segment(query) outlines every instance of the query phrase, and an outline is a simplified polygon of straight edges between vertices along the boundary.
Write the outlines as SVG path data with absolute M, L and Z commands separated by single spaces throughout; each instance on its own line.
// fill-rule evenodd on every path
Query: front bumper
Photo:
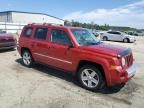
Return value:
M 134 63 L 132 64 L 134 65 L 132 65 L 126 69 L 121 69 L 123 68 L 119 69 L 115 69 L 117 68 L 111 70 L 110 74 L 110 78 L 111 78 L 110 84 L 107 85 L 111 86 L 119 84 L 128 82 L 131 78 L 135 75 L 136 71 L 138 68 L 139 67 L 138 64 Z
M 0 50 L 12 49 L 16 48 L 16 45 L 12 46 L 0 47 Z
M 133 65 L 129 67 L 126 71 L 128 75 L 128 78 L 132 77 L 133 75 L 134 77 L 134 73 L 135 74 L 138 67 L 138 64 L 134 63 Z
M 130 42 L 135 42 L 137 40 L 134 38 L 129 38 Z
M 13 44 L 0 44 L 0 50 L 11 49 L 16 48 L 16 43 L 11 43 Z

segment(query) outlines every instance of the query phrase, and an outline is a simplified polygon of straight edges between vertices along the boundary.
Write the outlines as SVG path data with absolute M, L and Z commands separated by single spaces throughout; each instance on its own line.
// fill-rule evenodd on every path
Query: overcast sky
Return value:
M 144 0 L 42 0 L 38 1 L 34 0 L 0 0 L 0 11 L 5 11 L 9 10 L 20 11 L 36 12 L 49 14 L 57 17 L 69 20 L 74 20 L 82 22 L 94 22 L 98 24 L 107 24 L 119 26 L 127 26 L 139 28 L 144 28 Z

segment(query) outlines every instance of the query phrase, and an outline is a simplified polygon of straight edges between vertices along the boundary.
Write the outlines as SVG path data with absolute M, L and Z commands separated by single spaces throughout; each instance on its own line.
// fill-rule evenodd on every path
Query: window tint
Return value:
M 106 33 L 113 34 L 120 35 L 122 33 L 116 32 L 108 32 Z
M 62 30 L 52 30 L 51 35 L 51 42 L 62 44 L 67 45 L 72 45 L 71 41 L 69 37 L 66 32 L 65 32 Z
M 25 28 L 24 32 L 22 36 L 26 37 L 30 37 L 32 33 L 33 29 L 34 28 Z
M 113 34 L 113 32 L 112 32 L 108 32 L 106 33 Z
M 120 35 L 122 33 L 116 32 L 115 33 L 115 34 Z
M 35 39 L 46 40 L 47 33 L 48 29 L 46 28 L 37 28 L 34 36 Z

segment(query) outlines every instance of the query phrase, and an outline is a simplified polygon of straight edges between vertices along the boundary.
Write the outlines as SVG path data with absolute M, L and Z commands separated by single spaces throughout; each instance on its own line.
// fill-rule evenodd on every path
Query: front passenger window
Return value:
M 107 32 L 107 33 L 111 34 L 115 34 L 112 32 Z
M 121 35 L 121 33 L 120 32 L 116 32 L 117 35 Z
M 65 31 L 61 30 L 55 30 L 57 29 L 51 31 L 51 42 L 61 44 L 70 46 L 68 45 L 72 45 L 71 41 L 69 37 Z

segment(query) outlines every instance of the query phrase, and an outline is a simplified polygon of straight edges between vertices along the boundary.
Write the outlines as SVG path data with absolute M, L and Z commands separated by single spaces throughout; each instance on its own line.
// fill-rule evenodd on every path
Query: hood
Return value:
M 0 39 L 4 39 L 7 38 L 10 39 L 15 37 L 11 34 L 0 34 Z
M 109 44 L 105 43 L 101 43 L 97 45 L 86 46 L 82 46 L 81 49 L 82 49 L 96 53 L 109 55 L 112 56 L 119 56 L 117 55 L 127 50 L 129 49 L 127 48 L 116 45 Z

